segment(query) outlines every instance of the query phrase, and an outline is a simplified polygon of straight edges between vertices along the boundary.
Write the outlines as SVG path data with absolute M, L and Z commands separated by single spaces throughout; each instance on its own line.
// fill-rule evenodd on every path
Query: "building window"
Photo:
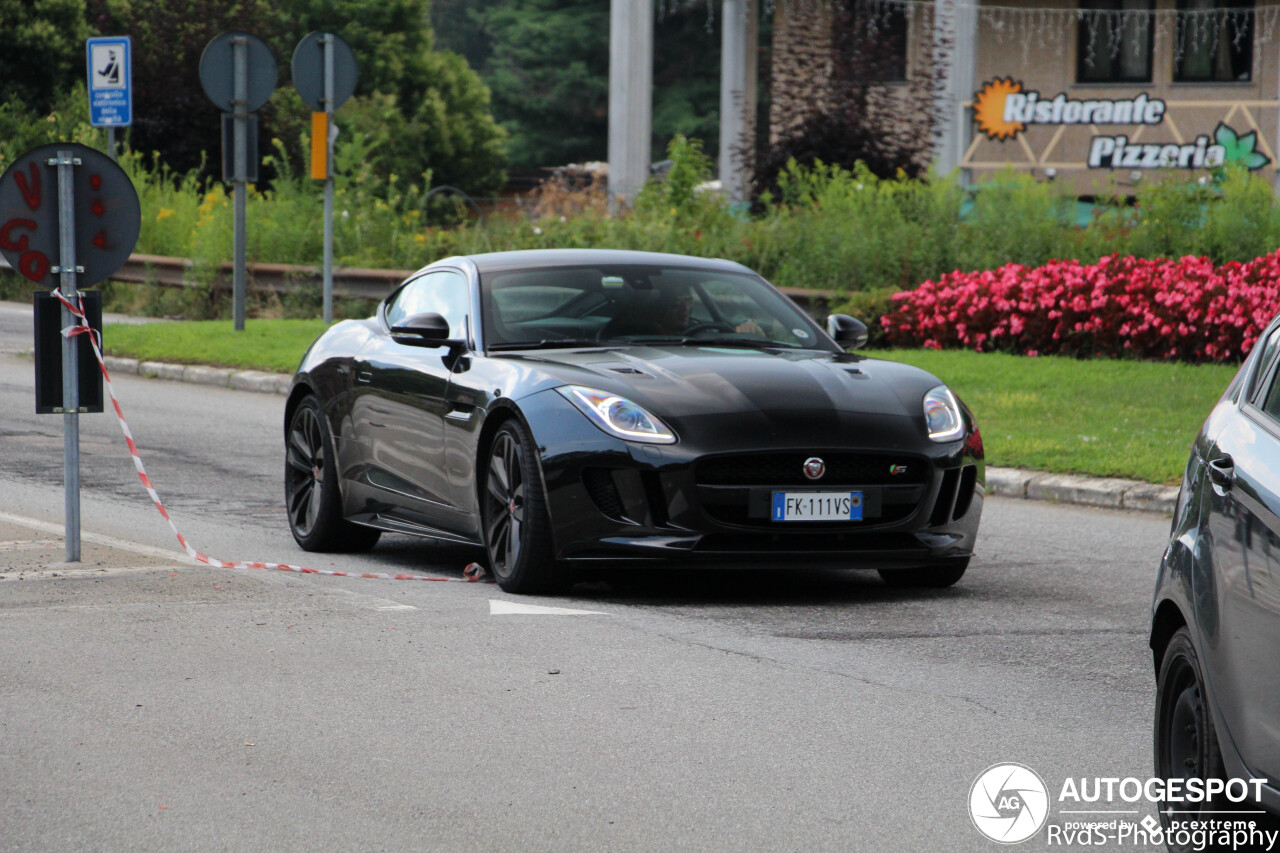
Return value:
M 1153 39 L 1152 0 L 1082 0 L 1078 28 L 1077 83 L 1146 83 L 1152 81 L 1152 45 Z
M 1255 15 L 1254 0 L 1179 0 L 1174 47 L 1174 81 L 1179 82 L 1249 82 L 1252 74 Z

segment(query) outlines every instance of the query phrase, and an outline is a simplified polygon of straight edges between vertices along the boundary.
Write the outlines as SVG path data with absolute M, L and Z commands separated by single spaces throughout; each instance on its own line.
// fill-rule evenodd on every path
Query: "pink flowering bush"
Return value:
M 1280 250 L 1247 262 L 1232 261 L 1217 267 L 1208 258 L 1150 259 L 1113 255 L 1092 264 L 1059 260 L 1034 268 L 1011 263 L 993 271 L 953 272 L 893 297 L 895 310 L 880 318 L 889 345 L 1003 351 L 1029 355 L 1052 354 L 1083 356 L 1152 358 L 1196 362 L 1238 360 L 1245 356 L 1280 306 Z

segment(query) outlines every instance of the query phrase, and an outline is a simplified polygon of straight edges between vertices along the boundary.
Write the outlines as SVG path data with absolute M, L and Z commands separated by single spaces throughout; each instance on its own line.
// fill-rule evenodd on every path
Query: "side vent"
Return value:
M 954 510 L 952 514 L 952 519 L 958 519 L 964 516 L 971 506 L 976 487 L 976 466 L 968 465 L 963 468 L 961 473 L 958 492 Z
M 944 471 L 940 489 L 930 517 L 930 526 L 938 526 L 946 523 L 952 518 L 952 511 L 956 498 L 956 491 L 960 478 L 960 471 L 956 469 L 948 469 Z
M 616 485 L 609 469 L 599 468 L 584 468 L 582 474 L 584 484 L 592 501 L 600 512 L 609 517 L 616 520 L 622 520 L 624 515 L 624 507 Z

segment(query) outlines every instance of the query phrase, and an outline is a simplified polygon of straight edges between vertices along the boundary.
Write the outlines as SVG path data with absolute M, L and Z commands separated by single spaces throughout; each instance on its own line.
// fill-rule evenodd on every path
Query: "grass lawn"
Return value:
M 906 362 L 926 369 L 951 385 L 974 412 L 982 432 L 989 464 L 1053 472 L 1125 477 L 1160 483 L 1177 483 L 1185 464 L 1190 444 L 1208 412 L 1235 373 L 1236 367 L 1040 357 L 1034 358 L 955 351 L 898 350 L 871 352 L 874 357 Z M 104 335 L 108 354 L 165 362 L 198 363 L 292 373 L 308 345 L 325 328 L 321 320 L 247 320 L 245 332 L 233 333 L 231 321 L 183 322 L 108 326 Z
M 975 413 L 984 441 L 989 464 L 1053 472 L 1123 477 L 1173 485 L 1180 479 L 1193 438 L 1238 368 L 1233 365 L 1189 365 L 1138 361 L 1082 360 L 1058 357 L 1028 357 L 955 351 L 897 350 L 875 352 L 875 356 L 913 364 L 945 380 Z
M 169 363 L 201 364 L 289 373 L 295 371 L 306 348 L 326 328 L 323 320 L 248 319 L 243 332 L 235 333 L 232 321 L 187 321 L 139 324 L 107 324 L 103 334 L 106 354 Z

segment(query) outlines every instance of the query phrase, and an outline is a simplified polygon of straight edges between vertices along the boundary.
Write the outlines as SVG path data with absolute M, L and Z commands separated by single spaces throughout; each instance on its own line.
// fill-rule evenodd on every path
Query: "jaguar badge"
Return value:
M 895 476 L 901 475 L 906 473 L 908 469 L 908 466 L 899 464 L 892 464 L 889 468 L 890 475 Z
M 817 480 L 823 477 L 825 473 L 825 463 L 821 458 L 815 457 L 811 457 L 806 459 L 803 465 L 804 475 L 811 480 Z

